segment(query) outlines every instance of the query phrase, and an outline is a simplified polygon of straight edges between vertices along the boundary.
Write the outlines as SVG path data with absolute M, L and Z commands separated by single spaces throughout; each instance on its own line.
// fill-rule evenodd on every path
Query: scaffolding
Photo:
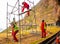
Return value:
M 20 1 L 18 0 L 17 1 L 15 5 L 15 6 L 9 5 L 7 2 L 7 14 L 6 20 L 7 18 L 6 23 L 7 28 L 8 29 L 9 26 L 7 25 L 12 22 L 10 22 L 10 16 L 8 19 L 8 16 L 12 14 L 13 16 L 14 14 L 14 18 L 15 20 L 15 15 L 18 15 L 19 21 L 18 20 L 19 27 L 18 25 L 19 29 L 19 38 L 20 44 L 21 44 L 21 35 L 22 37 L 21 32 L 22 30 L 23 32 L 22 28 L 23 30 L 23 26 L 25 26 L 27 28 L 28 26 L 32 28 L 32 26 L 35 26 L 37 28 L 36 20 L 35 10 L 34 1 L 32 2 L 28 0 L 27 1 L 32 4 L 33 4 L 34 8 L 33 6 L 34 9 L 30 9 L 22 13 L 20 13 L 20 7 L 23 7 L 20 5 Z M 20 15 L 25 14 L 27 12 L 30 11 L 31 11 L 35 14 L 33 14 L 34 17 L 35 18 L 31 20 L 31 24 L 23 24 L 23 23 L 22 21 L 22 26 L 20 22 L 21 22 L 20 17 Z M 8 11 L 9 8 L 8 7 L 12 7 L 13 8 L 11 12 Z M 10 31 L 7 30 L 7 39 L 8 37 L 9 32 L 8 34 L 8 32 Z M 13 13 L 15 12 L 18 11 L 18 14 Z M 14 9 L 15 8 L 18 10 L 13 11 Z M 37 29 L 36 30 L 35 34 L 37 34 Z M 16 6 L 18 4 L 18 9 Z M 34 19 L 34 24 L 33 25 L 33 21 Z M 24 19 L 23 21 L 25 22 Z M 33 32 L 33 28 L 32 31 Z M 25 30 L 27 31 L 29 30 Z M 7 43 L 9 43 L 8 41 Z M 25 1 L 26 0 L 24 0 L 24 1 Z M 22 16 L 21 15 L 21 17 L 22 17 Z M 28 17 L 29 17 L 29 16 L 28 15 Z M 26 18 L 27 18 L 27 17 L 26 16 Z M 14 22 L 15 22 L 15 21 L 14 20 Z M 8 22 L 9 22 L 9 23 L 8 24 Z M 29 23 L 30 23 L 30 22 L 29 21 Z M 32 33 L 32 34 L 33 34 L 34 33 Z

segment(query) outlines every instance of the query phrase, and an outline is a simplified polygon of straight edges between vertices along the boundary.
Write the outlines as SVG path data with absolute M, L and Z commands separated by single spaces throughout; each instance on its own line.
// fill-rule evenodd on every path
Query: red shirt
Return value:
M 41 30 L 44 31 L 46 30 L 44 30 L 45 22 L 42 22 L 41 25 Z
M 22 11 L 23 12 L 25 8 L 29 9 L 29 4 L 25 2 L 21 3 L 23 4 Z
M 23 2 L 24 7 L 27 8 L 29 7 L 29 4 L 25 2 Z

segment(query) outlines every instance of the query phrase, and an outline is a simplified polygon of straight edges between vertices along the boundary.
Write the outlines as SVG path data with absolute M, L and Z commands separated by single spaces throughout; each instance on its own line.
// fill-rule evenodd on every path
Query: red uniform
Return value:
M 23 4 L 22 11 L 23 13 L 24 11 L 25 7 L 28 11 L 29 9 L 29 4 L 25 2 L 21 3 Z M 29 10 L 27 13 L 28 17 L 29 15 Z
M 59 37 L 56 37 L 56 44 L 59 44 L 60 42 L 59 41 Z
M 44 22 L 42 22 L 41 25 L 42 36 L 43 37 L 41 38 L 46 37 L 46 29 L 44 29 L 46 23 Z

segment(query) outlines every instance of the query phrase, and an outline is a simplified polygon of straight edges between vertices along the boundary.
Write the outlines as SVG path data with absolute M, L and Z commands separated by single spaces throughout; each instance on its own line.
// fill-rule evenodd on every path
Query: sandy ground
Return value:
M 21 35 L 21 39 L 18 35 L 17 38 L 20 39 L 19 42 L 14 42 L 14 40 L 12 38 L 11 33 L 8 37 L 7 39 L 6 33 L 4 33 L 0 35 L 0 44 L 28 44 L 32 42 L 33 41 L 39 40 L 41 37 L 41 35 L 39 34 L 33 34 L 25 35 Z
M 43 38 L 41 38 L 41 32 L 39 31 L 37 33 L 34 32 L 34 33 L 24 34 L 20 36 L 18 32 L 17 37 L 19 39 L 19 42 L 16 42 L 13 40 L 11 33 L 8 33 L 8 37 L 7 37 L 7 33 L 2 33 L 0 34 L 0 44 L 31 44 L 31 42 L 34 42 L 38 40 L 42 40 L 43 39 L 44 40 L 45 38 L 44 39 Z M 55 33 L 55 32 L 58 32 L 59 30 L 57 30 L 57 28 L 53 28 L 51 29 L 51 27 L 50 28 L 48 28 L 50 32 L 51 31 L 52 33 L 48 32 L 47 37 L 49 35 L 49 36 Z M 53 30 L 52 29 L 53 29 Z M 56 29 L 56 30 L 55 29 Z

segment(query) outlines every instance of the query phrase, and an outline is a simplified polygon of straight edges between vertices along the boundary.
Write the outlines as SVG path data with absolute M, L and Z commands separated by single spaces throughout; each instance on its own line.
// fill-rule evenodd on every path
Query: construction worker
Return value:
M 27 14 L 29 17 L 29 11 L 28 11 L 29 9 L 29 4 L 25 2 L 22 2 L 23 7 L 22 8 L 22 12 L 24 12 L 24 9 L 27 9 L 27 12 L 28 10 Z
M 44 21 L 45 20 L 42 20 L 41 27 L 42 34 L 42 38 L 46 37 L 46 26 L 45 28 L 46 24 Z
M 12 32 L 13 40 L 14 38 L 15 42 L 18 42 L 18 38 L 17 40 L 16 35 L 18 32 L 18 28 L 16 24 L 17 23 L 13 24 L 15 23 L 11 23 Z
M 56 44 L 60 44 L 59 36 L 56 36 L 56 41 L 55 39 Z

